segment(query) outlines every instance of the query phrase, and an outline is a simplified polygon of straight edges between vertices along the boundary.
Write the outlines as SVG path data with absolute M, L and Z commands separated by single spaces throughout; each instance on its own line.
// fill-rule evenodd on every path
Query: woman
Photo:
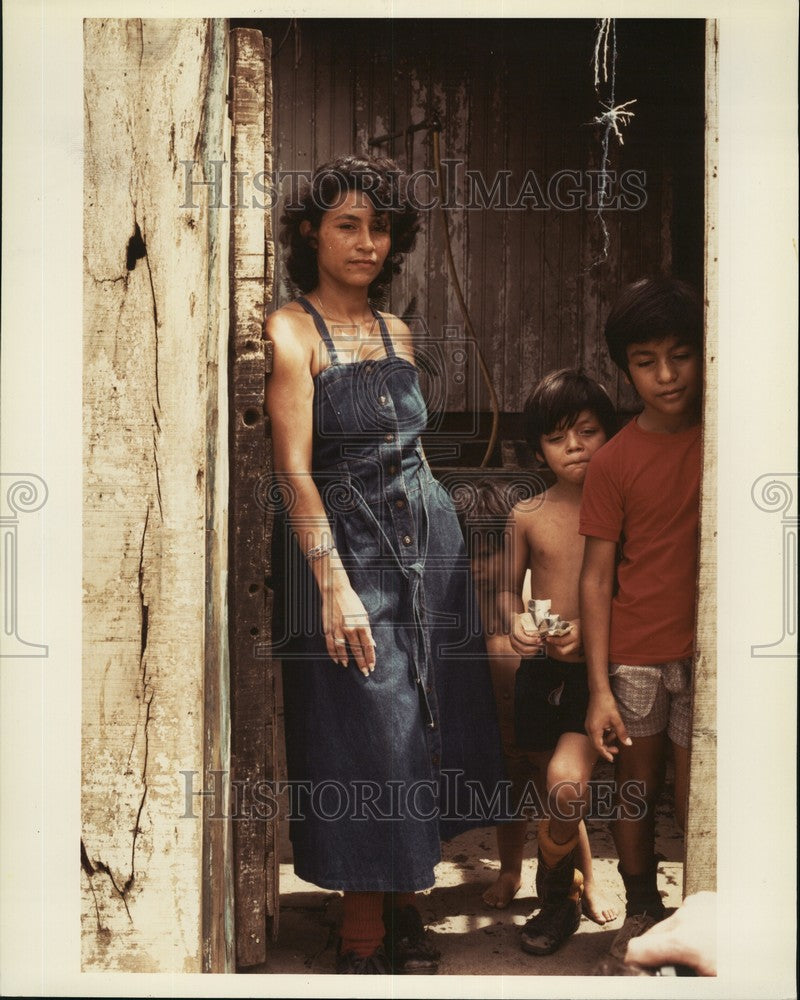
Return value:
M 281 239 L 288 250 L 286 265 L 293 284 L 305 294 L 268 317 L 266 331 L 273 348 L 273 368 L 267 391 L 275 468 L 287 517 L 274 526 L 276 579 L 284 581 L 285 591 L 276 590 L 275 654 L 282 659 L 288 770 L 294 797 L 290 825 L 296 871 L 305 881 L 345 892 L 337 971 L 357 973 L 436 972 L 439 954 L 428 943 L 412 894 L 434 884 L 433 868 L 440 858 L 440 837 L 490 819 L 475 809 L 476 787 L 488 802 L 502 771 L 491 689 L 461 533 L 448 496 L 430 473 L 418 439 L 427 422 L 408 326 L 370 304 L 386 287 L 417 237 L 418 213 L 402 196 L 399 173 L 393 162 L 345 156 L 317 169 L 299 204 L 285 209 Z

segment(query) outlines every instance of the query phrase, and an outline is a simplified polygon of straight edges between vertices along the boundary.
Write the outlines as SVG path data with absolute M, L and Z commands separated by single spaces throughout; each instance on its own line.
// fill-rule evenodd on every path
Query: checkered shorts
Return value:
M 612 664 L 609 669 L 611 688 L 621 716 L 630 736 L 634 738 L 654 735 L 666 729 L 671 740 L 682 748 L 690 745 L 692 709 L 692 659 L 682 659 L 655 665 L 638 665 Z

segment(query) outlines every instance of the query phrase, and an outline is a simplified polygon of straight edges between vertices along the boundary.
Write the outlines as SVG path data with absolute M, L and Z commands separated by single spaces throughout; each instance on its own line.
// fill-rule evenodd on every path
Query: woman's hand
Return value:
M 544 647 L 544 640 L 537 630 L 532 632 L 523 626 L 532 620 L 530 614 L 513 613 L 509 638 L 512 647 L 521 657 L 534 657 L 540 655 Z
M 348 667 L 348 649 L 358 668 L 365 677 L 374 671 L 376 661 L 375 646 L 367 613 L 361 600 L 350 584 L 343 569 L 334 570 L 338 578 L 336 584 L 322 590 L 322 621 L 327 650 L 330 658 L 344 667 Z
M 267 383 L 267 407 L 271 418 L 274 470 L 290 501 L 285 504 L 302 550 L 307 553 L 327 546 L 327 554 L 309 564 L 322 596 L 322 620 L 327 651 L 332 660 L 346 667 L 348 663 L 348 649 L 360 671 L 367 676 L 375 667 L 375 646 L 364 605 L 352 587 L 336 550 L 330 547 L 332 532 L 326 511 L 312 475 L 313 396 L 314 388 L 310 368 L 312 353 L 305 330 L 311 322 L 299 308 L 286 307 L 267 318 L 266 333 L 273 347 L 273 371 Z
M 571 630 L 563 636 L 545 636 L 548 653 L 554 652 L 557 659 L 572 654 L 582 654 L 583 650 L 583 640 L 580 619 L 570 619 Z

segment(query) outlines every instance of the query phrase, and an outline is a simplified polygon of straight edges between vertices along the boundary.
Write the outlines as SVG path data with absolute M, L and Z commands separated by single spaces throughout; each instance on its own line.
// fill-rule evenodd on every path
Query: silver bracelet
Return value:
M 307 550 L 306 554 L 306 558 L 309 563 L 316 561 L 336 550 L 334 545 L 327 543 L 322 543 Z

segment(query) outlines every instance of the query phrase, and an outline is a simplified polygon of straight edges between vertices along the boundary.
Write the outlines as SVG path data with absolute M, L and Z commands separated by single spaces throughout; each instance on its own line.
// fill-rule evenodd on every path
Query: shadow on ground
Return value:
M 536 907 L 534 884 L 536 847 L 534 823 L 530 827 L 521 891 L 505 911 L 485 907 L 480 896 L 498 872 L 494 833 L 491 827 L 468 832 L 443 845 L 443 859 L 436 871 L 436 886 L 418 896 L 418 906 L 432 938 L 442 953 L 439 975 L 591 975 L 598 961 L 605 956 L 622 919 L 601 927 L 583 916 L 578 932 L 555 954 L 544 958 L 527 955 L 519 948 L 519 929 Z M 278 936 L 267 964 L 241 971 L 252 973 L 291 974 L 328 974 L 334 972 L 337 930 L 341 912 L 341 895 L 306 883 L 295 876 L 291 864 L 291 847 L 283 830 L 280 877 L 281 901 Z M 657 809 L 657 852 L 662 859 L 659 865 L 659 885 L 666 906 L 680 905 L 683 877 L 683 839 L 675 824 L 671 792 L 669 785 Z M 589 824 L 597 886 L 622 914 L 624 903 L 614 846 L 606 825 L 595 821 Z

